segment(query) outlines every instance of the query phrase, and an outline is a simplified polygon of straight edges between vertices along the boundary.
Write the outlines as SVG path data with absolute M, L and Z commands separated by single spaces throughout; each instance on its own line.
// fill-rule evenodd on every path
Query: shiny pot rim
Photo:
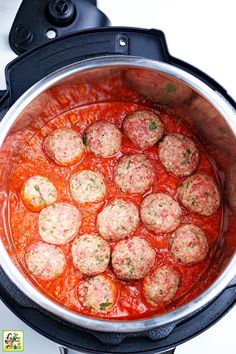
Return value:
M 105 332 L 121 332 L 125 333 L 143 331 L 175 322 L 190 315 L 203 307 L 217 296 L 228 284 L 232 279 L 236 273 L 236 253 L 232 258 L 230 262 L 222 273 L 209 288 L 193 300 L 177 309 L 162 315 L 157 315 L 151 318 L 139 320 L 114 320 L 98 319 L 73 312 L 57 304 L 45 296 L 32 285 L 14 264 L 0 239 L 0 251 L 1 257 L 0 264 L 13 283 L 26 295 L 43 308 L 60 318 L 79 326 L 90 329 Z M 183 82 L 192 88 L 205 98 L 218 109 L 227 122 L 233 132 L 236 136 L 236 113 L 232 106 L 216 91 L 207 86 L 205 83 L 183 70 L 175 67 L 171 65 L 143 58 L 127 56 L 106 56 L 81 61 L 65 67 L 50 74 L 35 84 L 20 97 L 13 105 L 6 114 L 1 122 L 0 141 L 1 146 L 9 130 L 19 115 L 33 99 L 46 90 L 60 81 L 77 73 L 93 69 L 97 69 L 103 67 L 128 67 L 155 70 L 163 73 Z

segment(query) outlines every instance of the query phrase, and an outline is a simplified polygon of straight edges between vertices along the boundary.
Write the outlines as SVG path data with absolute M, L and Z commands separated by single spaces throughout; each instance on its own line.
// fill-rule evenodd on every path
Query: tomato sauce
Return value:
M 130 140 L 123 134 L 121 151 L 111 158 L 104 159 L 87 152 L 82 160 L 75 165 L 68 167 L 61 167 L 48 160 L 42 149 L 42 145 L 44 138 L 55 129 L 61 127 L 71 127 L 76 130 L 82 135 L 86 127 L 97 120 L 102 119 L 112 122 L 122 129 L 122 121 L 127 114 L 135 110 L 150 109 L 157 113 L 165 126 L 165 133 L 180 133 L 186 135 L 195 141 L 200 153 L 200 161 L 196 172 L 204 172 L 211 176 L 218 182 L 218 177 L 213 163 L 202 145 L 188 129 L 182 125 L 181 121 L 172 116 L 152 107 L 134 102 L 117 102 L 93 103 L 89 105 L 69 110 L 53 119 L 39 130 L 27 143 L 21 152 L 12 172 L 9 195 L 11 229 L 17 258 L 23 268 L 25 273 L 39 290 L 56 302 L 76 312 L 96 317 L 127 320 L 128 319 L 145 318 L 169 311 L 190 300 L 206 288 L 212 279 L 200 283 L 201 275 L 209 269 L 221 232 L 223 216 L 223 207 L 219 208 L 212 216 L 207 217 L 189 212 L 182 208 L 183 214 L 182 223 L 194 223 L 204 230 L 208 238 L 210 251 L 206 259 L 194 265 L 184 266 L 177 262 L 171 255 L 169 248 L 169 234 L 156 234 L 148 229 L 140 222 L 132 235 L 138 235 L 148 240 L 156 251 L 156 265 L 171 265 L 180 273 L 181 283 L 172 303 L 154 308 L 144 302 L 140 289 L 141 282 L 137 281 L 126 282 L 117 280 L 110 265 L 105 273 L 112 277 L 118 286 L 118 294 L 115 306 L 106 313 L 96 313 L 82 306 L 77 295 L 77 287 L 80 281 L 86 278 L 73 264 L 71 254 L 71 243 L 59 246 L 65 252 L 67 263 L 64 273 L 55 279 L 48 281 L 39 279 L 29 274 L 25 262 L 25 252 L 34 241 L 40 240 L 38 229 L 38 214 L 27 210 L 22 202 L 20 194 L 21 188 L 26 179 L 34 175 L 41 175 L 50 179 L 58 191 L 58 197 L 57 202 L 67 202 L 77 206 L 83 214 L 83 220 L 79 235 L 86 233 L 97 233 L 96 226 L 97 215 L 105 205 L 115 198 L 122 198 L 132 201 L 139 207 L 145 196 L 153 192 L 162 192 L 167 193 L 176 199 L 177 188 L 182 179 L 167 173 L 160 163 L 158 157 L 158 144 L 145 150 L 134 146 Z M 125 194 L 118 190 L 114 184 L 113 171 L 114 166 L 120 157 L 127 154 L 144 152 L 156 171 L 156 179 L 150 190 L 144 195 L 131 195 Z M 69 189 L 69 180 L 71 175 L 84 169 L 89 169 L 104 174 L 107 190 L 105 199 L 101 202 L 81 205 L 72 199 Z M 61 105 L 66 105 L 62 96 L 59 101 Z M 112 242 L 111 249 L 116 244 Z M 132 100 L 132 92 L 129 96 Z

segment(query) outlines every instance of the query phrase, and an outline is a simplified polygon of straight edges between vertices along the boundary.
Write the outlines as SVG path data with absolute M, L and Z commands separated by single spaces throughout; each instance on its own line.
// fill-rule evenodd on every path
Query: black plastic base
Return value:
M 116 334 L 112 333 L 104 333 L 86 330 L 63 321 L 47 312 L 29 299 L 10 281 L 0 267 L 0 295 L 5 304 L 20 318 L 34 329 L 46 337 L 66 348 L 70 348 L 81 352 L 106 354 L 113 353 L 135 354 L 139 353 L 154 354 L 169 350 L 206 330 L 222 317 L 236 302 L 236 279 L 213 301 L 195 314 L 177 323 L 145 332 L 127 335 L 123 333 Z M 235 103 L 223 88 L 211 78 L 197 69 L 169 55 L 164 35 L 161 31 L 126 28 L 111 28 L 85 31 L 55 40 L 49 45 L 44 45 L 27 53 L 8 65 L 6 72 L 8 89 L 1 101 L 1 109 L 10 107 L 20 96 L 26 90 L 36 82 L 51 72 L 64 66 L 87 57 L 109 54 L 118 55 L 132 55 L 156 60 L 180 67 L 194 75 L 211 87 L 219 92 L 236 108 Z M 119 45 L 120 36 L 125 36 L 126 43 L 125 48 Z M 0 118 L 5 112 L 0 113 Z
M 132 334 L 112 333 L 104 333 L 87 330 L 63 321 L 51 314 L 41 308 L 29 299 L 10 281 L 0 267 L 0 277 L 1 299 L 17 316 L 35 330 L 44 336 L 66 348 L 88 353 L 105 354 L 115 353 L 120 354 L 132 354 L 143 353 L 150 354 L 159 353 L 170 349 L 182 343 L 199 334 L 211 326 L 227 313 L 231 307 L 235 304 L 236 298 L 236 287 L 233 283 L 227 288 L 210 304 L 193 315 L 173 325 L 155 329 L 145 332 Z

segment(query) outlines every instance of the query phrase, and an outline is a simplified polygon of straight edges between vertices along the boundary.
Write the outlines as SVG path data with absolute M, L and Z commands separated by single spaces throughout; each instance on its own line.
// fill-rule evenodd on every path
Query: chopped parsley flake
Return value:
M 219 127 L 218 129 L 221 133 L 226 134 L 227 133 L 227 129 L 223 127 Z
M 187 149 L 186 151 L 190 156 L 191 152 L 191 149 Z
M 108 302 L 101 303 L 100 306 L 100 310 L 106 310 L 106 308 L 112 304 L 113 303 L 111 303 L 107 301 Z
M 129 271 L 130 275 L 130 278 L 132 278 L 134 274 L 135 270 L 135 268 L 131 268 Z
M 127 258 L 126 263 L 126 265 L 130 265 L 131 263 L 131 258 L 129 258 L 131 257 Z
M 86 134 L 84 134 L 83 138 L 83 142 L 85 146 L 88 146 L 89 143 L 88 142 Z
M 34 186 L 35 190 L 39 192 L 40 191 L 40 187 L 37 185 Z
M 152 131 L 156 129 L 157 127 L 157 126 L 156 122 L 152 121 L 149 125 L 149 129 Z
M 129 169 L 131 164 L 131 161 L 128 161 L 127 168 L 125 169 Z
M 165 91 L 168 93 L 174 93 L 176 91 L 176 87 L 171 83 L 168 83 L 165 88 Z

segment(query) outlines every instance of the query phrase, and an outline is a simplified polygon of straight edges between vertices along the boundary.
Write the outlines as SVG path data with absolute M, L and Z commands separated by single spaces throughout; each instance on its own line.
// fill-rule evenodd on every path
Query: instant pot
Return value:
M 223 87 L 203 72 L 169 54 L 164 34 L 160 31 L 125 27 L 109 27 L 110 23 L 108 18 L 96 8 L 96 1 L 42 0 L 22 3 L 10 33 L 10 45 L 20 56 L 6 67 L 7 90 L 1 92 L 0 111 L 1 118 L 0 145 L 1 172 L 0 183 L 1 196 L 0 289 L 1 299 L 16 315 L 37 331 L 60 345 L 61 352 L 65 353 L 71 349 L 81 353 L 173 353 L 176 346 L 200 333 L 215 323 L 234 305 L 236 298 L 236 186 L 236 104 Z M 150 104 L 168 111 L 174 111 L 176 116 L 196 134 L 214 159 L 221 181 L 222 196 L 225 204 L 226 216 L 221 237 L 216 250 L 213 265 L 205 273 L 194 290 L 192 300 L 185 305 L 177 304 L 176 310 L 149 319 L 129 321 L 100 320 L 71 312 L 47 298 L 35 288 L 31 282 L 25 278 L 17 261 L 11 254 L 14 247 L 8 222 L 8 192 L 9 178 L 14 160 L 18 155 L 26 140 L 52 118 L 70 109 L 96 102 L 111 102 L 115 99 L 116 88 L 110 90 L 100 96 L 92 97 L 84 92 L 79 92 L 76 104 L 70 100 L 69 87 L 76 89 L 79 85 L 100 81 L 104 86 L 111 76 L 115 82 L 133 89 L 138 95 L 138 103 L 147 100 Z M 214 273 L 220 265 L 220 272 L 214 280 L 200 296 L 194 296 L 194 292 L 203 288 L 210 273 Z M 67 92 L 64 106 L 58 104 L 55 92 L 62 95 Z M 121 96 L 118 100 L 129 103 L 130 97 Z M 8 139 L 14 139 L 15 149 L 11 149 Z M 37 26 L 33 23 L 38 15 Z M 55 39 L 48 39 L 56 35 Z M 51 109 L 52 103 L 55 109 Z M 20 138 L 17 132 L 21 132 Z

